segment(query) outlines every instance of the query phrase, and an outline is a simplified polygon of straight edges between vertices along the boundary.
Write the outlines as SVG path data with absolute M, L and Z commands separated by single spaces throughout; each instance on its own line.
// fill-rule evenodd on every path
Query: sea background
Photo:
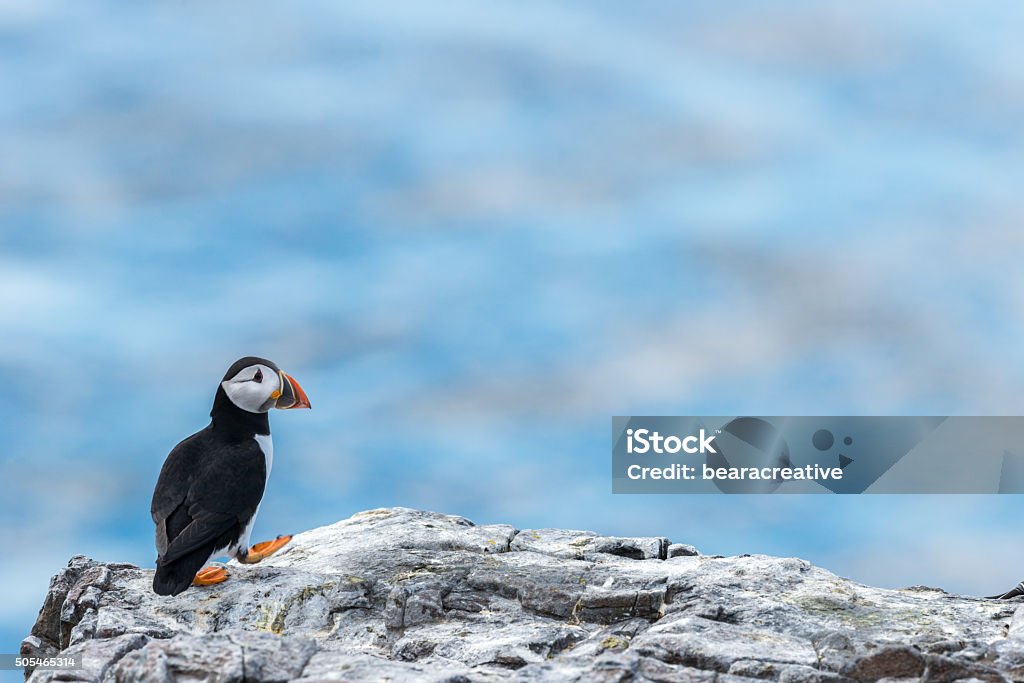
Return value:
M 717 554 L 762 553 L 803 557 L 846 577 L 881 586 L 931 585 L 966 594 L 998 593 L 1024 578 L 1019 496 L 612 496 L 609 476 L 611 415 L 1012 415 L 1024 412 L 1024 144 L 1023 5 L 1016 3 L 631 2 L 367 3 L 90 3 L 2 0 L 0 4 L 0 379 L 0 652 L 15 652 L 40 607 L 49 578 L 74 554 L 151 566 L 155 557 L 148 500 L 164 457 L 177 441 L 205 425 L 216 382 L 237 356 L 269 356 L 303 383 L 314 410 L 274 414 L 275 465 L 254 535 L 261 538 L 327 524 L 368 508 L 399 504 L 525 528 L 571 527 L 618 535 L 664 535 Z

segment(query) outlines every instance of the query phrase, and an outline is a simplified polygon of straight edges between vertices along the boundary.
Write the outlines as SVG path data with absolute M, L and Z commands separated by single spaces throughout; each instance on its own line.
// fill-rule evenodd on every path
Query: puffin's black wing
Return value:
M 172 450 L 164 464 L 153 497 L 151 513 L 156 526 L 157 570 L 154 580 L 154 590 L 159 594 L 178 594 L 189 586 L 195 574 L 216 550 L 237 541 L 245 525 L 254 514 L 263 494 L 266 478 L 265 458 L 254 438 L 236 442 L 225 442 L 208 427 L 181 442 Z

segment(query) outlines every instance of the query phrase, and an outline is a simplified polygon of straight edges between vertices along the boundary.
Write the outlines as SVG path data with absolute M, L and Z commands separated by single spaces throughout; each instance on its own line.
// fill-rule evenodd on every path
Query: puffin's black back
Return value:
M 254 514 L 263 494 L 266 481 L 265 456 L 253 436 L 270 434 L 267 413 L 251 413 L 235 406 L 219 384 L 212 408 L 210 425 L 178 444 L 169 454 L 163 466 L 153 496 L 151 513 L 156 526 L 156 542 L 159 554 L 153 585 L 154 592 L 163 595 L 176 595 L 189 588 L 195 575 L 216 551 L 238 541 L 246 525 Z M 233 364 L 224 377 L 228 380 L 249 365 L 260 363 L 277 370 L 272 362 L 256 357 L 246 357 Z
M 154 493 L 151 511 L 156 527 L 156 540 L 159 553 L 153 587 L 158 594 L 175 595 L 188 588 L 195 575 L 217 550 L 237 542 L 263 496 L 266 480 L 266 467 L 263 453 L 250 432 L 249 438 L 226 437 L 211 425 L 174 447 L 164 464 Z

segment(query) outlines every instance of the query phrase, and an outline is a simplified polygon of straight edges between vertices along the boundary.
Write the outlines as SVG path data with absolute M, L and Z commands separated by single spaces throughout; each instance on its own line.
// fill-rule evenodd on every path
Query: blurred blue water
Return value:
M 252 353 L 272 358 L 301 381 L 315 405 L 310 413 L 272 415 L 277 461 L 255 532 L 260 536 L 303 530 L 382 504 L 421 507 L 525 527 L 564 526 L 617 534 L 664 534 L 714 553 L 762 552 L 801 556 L 862 581 L 891 586 L 925 583 L 971 593 L 1001 591 L 1023 577 L 1024 553 L 1013 525 L 1023 510 L 1017 497 L 612 497 L 608 471 L 611 414 L 1019 414 L 1022 410 L 1022 147 L 1021 6 L 1012 4 L 630 3 L 591 3 L 573 8 L 537 3 L 364 6 L 315 1 L 260 8 L 235 3 L 126 6 L 116 3 L 0 3 L 0 371 L 8 395 L 0 422 L 0 545 L 0 651 L 13 651 L 32 623 L 50 576 L 74 553 L 150 566 L 154 557 L 148 500 L 163 458 L 176 441 L 204 425 L 216 382 L 234 358 Z

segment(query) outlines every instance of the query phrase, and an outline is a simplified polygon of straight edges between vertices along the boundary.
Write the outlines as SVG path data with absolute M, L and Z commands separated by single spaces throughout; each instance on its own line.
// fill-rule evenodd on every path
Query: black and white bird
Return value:
M 229 556 L 245 563 L 258 562 L 283 547 L 292 537 L 285 536 L 249 547 L 250 535 L 272 465 L 273 453 L 268 414 L 269 409 L 311 408 L 310 403 L 299 383 L 269 360 L 247 356 L 237 361 L 229 368 L 216 392 L 209 425 L 181 442 L 171 450 L 162 468 L 153 496 L 151 509 L 158 553 L 153 589 L 159 595 L 177 595 L 192 585 L 211 585 L 228 579 L 227 571 L 221 567 L 202 568 L 212 557 Z

